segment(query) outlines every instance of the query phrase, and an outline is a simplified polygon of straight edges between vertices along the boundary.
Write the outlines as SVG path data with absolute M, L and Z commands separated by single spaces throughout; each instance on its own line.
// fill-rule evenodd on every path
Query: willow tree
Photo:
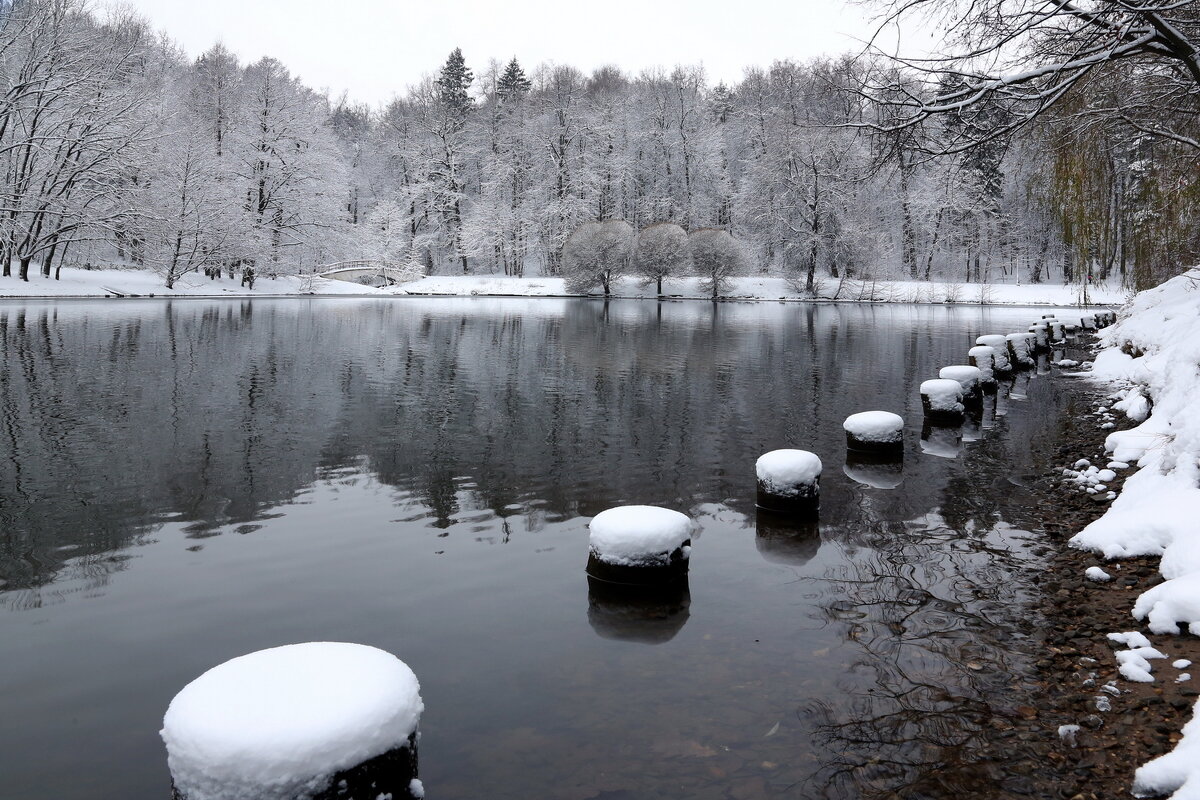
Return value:
M 1047 122 L 1053 177 L 1050 201 L 1057 208 L 1069 260 L 1064 270 L 1079 280 L 1132 260 L 1135 286 L 1143 286 L 1165 278 L 1200 254 L 1200 237 L 1187 220 L 1195 211 L 1200 143 L 1200 4 L 1192 0 L 1089 0 L 884 0 L 880 28 L 914 22 L 944 30 L 944 51 L 905 64 L 909 71 L 925 77 L 925 83 L 896 92 L 897 85 L 869 87 L 876 98 L 891 108 L 886 124 L 871 126 L 887 132 L 935 121 L 938 134 L 923 145 L 929 154 L 976 153 L 1021 131 Z
M 577 227 L 564 244 L 562 255 L 562 268 L 567 287 L 570 291 L 587 291 L 599 283 L 605 296 L 609 296 L 615 281 L 629 272 L 635 233 L 629 223 L 623 220 L 611 220 L 602 222 L 588 222 Z

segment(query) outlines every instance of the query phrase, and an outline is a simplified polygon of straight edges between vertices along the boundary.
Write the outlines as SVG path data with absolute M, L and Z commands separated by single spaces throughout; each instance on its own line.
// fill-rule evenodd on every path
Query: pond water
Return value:
M 1021 625 L 1038 529 L 1023 485 L 1036 470 L 1033 442 L 1055 426 L 1059 404 L 1052 376 L 1022 376 L 961 431 L 935 430 L 922 442 L 918 384 L 946 364 L 962 363 L 977 334 L 1022 330 L 1042 312 L 1030 309 L 458 299 L 0 302 L 0 794 L 6 798 L 165 798 L 170 794 L 160 722 L 172 695 L 211 665 L 259 648 L 310 640 L 358 641 L 396 653 L 417 672 L 425 701 L 419 771 L 431 798 L 676 798 L 993 796 L 969 752 L 1031 670 Z M 589 517 L 625 503 L 663 504 L 698 520 L 687 588 L 646 607 L 590 590 L 584 572 Z M 755 514 L 754 463 L 759 454 L 786 445 L 814 450 L 824 461 L 820 526 L 795 529 Z M 871 408 L 898 411 L 908 421 L 903 469 L 846 465 L 842 419 Z

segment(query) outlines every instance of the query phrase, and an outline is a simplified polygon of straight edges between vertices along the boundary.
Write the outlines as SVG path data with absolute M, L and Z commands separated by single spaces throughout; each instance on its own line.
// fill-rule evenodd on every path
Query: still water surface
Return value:
M 8 799 L 167 798 L 170 784 L 157 728 L 173 694 L 220 661 L 257 649 L 311 639 L 362 642 L 396 653 L 417 672 L 425 700 L 419 770 L 431 798 L 694 798 L 946 796 L 995 792 L 966 754 L 1029 671 L 1020 623 L 1038 530 L 1022 485 L 1035 470 L 1032 442 L 1053 428 L 1058 402 L 1051 376 L 1021 377 L 961 433 L 938 431 L 922 443 L 917 385 L 945 364 L 962 363 L 977 334 L 1023 330 L 1040 312 L 1027 309 L 453 299 L 0 302 L 0 795 Z M 698 520 L 687 590 L 648 609 L 590 592 L 584 573 L 589 517 L 626 502 L 664 505 Z M 790 531 L 754 514 L 754 460 L 782 445 L 812 449 L 825 460 L 820 527 Z M 873 407 L 901 412 L 909 423 L 903 470 L 845 467 L 843 417 Z

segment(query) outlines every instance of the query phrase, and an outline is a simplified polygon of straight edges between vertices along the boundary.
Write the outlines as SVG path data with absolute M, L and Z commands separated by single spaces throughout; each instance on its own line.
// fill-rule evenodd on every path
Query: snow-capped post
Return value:
M 1052 341 L 1060 341 L 1065 340 L 1065 324 L 1056 319 L 1043 320 L 1049 328 Z
M 982 385 L 983 375 L 981 370 L 975 366 L 963 365 L 952 365 L 940 369 L 939 378 L 957 381 L 961 387 L 962 395 L 961 402 L 968 409 L 981 409 L 983 401 L 983 394 Z
M 919 387 L 925 419 L 936 424 L 958 425 L 962 422 L 965 410 L 962 401 L 962 388 L 957 380 L 938 378 L 924 381 Z
M 1080 326 L 1083 330 L 1090 331 L 1095 330 L 1097 326 L 1096 321 L 1096 314 L 1086 314 L 1081 317 Z
M 601 581 L 630 586 L 642 586 L 667 583 L 686 577 L 689 562 L 693 524 L 689 517 L 679 512 L 655 506 L 631 505 L 611 508 L 596 515 L 589 524 L 589 556 L 586 569 L 588 575 Z
M 981 387 L 984 392 L 991 394 L 998 390 L 998 383 L 995 377 L 994 368 L 996 352 L 993 347 L 985 345 L 979 345 L 968 350 L 968 358 L 970 365 L 979 369 L 981 374 Z
M 1034 348 L 1035 353 L 1047 352 L 1050 348 L 1050 338 L 1051 332 L 1049 326 L 1043 322 L 1039 322 L 1029 327 L 1028 331 L 1035 335 Z
M 994 354 L 993 372 L 996 377 L 1003 378 L 1011 374 L 1015 370 L 1010 360 L 1005 335 L 996 334 L 979 336 L 976 340 L 976 346 L 987 346 L 993 348 Z
M 390 795 L 394 798 L 420 798 L 425 794 L 417 775 L 417 730 L 423 707 L 419 684 L 411 669 L 392 654 L 362 644 L 311 642 L 261 650 L 225 662 L 205 672 L 182 689 L 169 704 L 160 733 L 166 745 L 174 800 L 218 800 L 226 798 L 334 800 L 341 797 Z
M 819 480 L 823 465 L 818 456 L 811 452 L 797 449 L 778 449 L 762 455 L 756 462 L 757 490 L 757 504 L 760 509 L 804 517 L 816 517 L 819 510 Z
M 848 449 L 854 451 L 884 454 L 902 458 L 904 420 L 899 415 L 884 411 L 866 411 L 850 415 L 843 423 Z
M 1036 358 L 1035 351 L 1036 335 L 1028 333 L 1014 333 L 1006 335 L 1006 343 L 1012 363 L 1023 369 L 1030 369 L 1036 366 Z

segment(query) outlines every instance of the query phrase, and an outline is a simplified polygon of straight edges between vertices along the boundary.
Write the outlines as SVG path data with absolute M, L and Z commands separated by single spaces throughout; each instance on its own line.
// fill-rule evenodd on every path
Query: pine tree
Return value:
M 503 103 L 523 96 L 530 90 L 532 85 L 518 61 L 514 56 L 508 64 L 498 82 L 497 89 L 500 98 Z
M 460 48 L 455 48 L 449 56 L 435 83 L 438 101 L 454 116 L 460 119 L 464 119 L 474 104 L 468 92 L 470 86 L 474 79 L 473 73 L 466 65 Z
M 710 98 L 710 110 L 715 121 L 719 123 L 727 123 L 734 109 L 734 93 L 724 82 L 720 82 L 712 91 Z

